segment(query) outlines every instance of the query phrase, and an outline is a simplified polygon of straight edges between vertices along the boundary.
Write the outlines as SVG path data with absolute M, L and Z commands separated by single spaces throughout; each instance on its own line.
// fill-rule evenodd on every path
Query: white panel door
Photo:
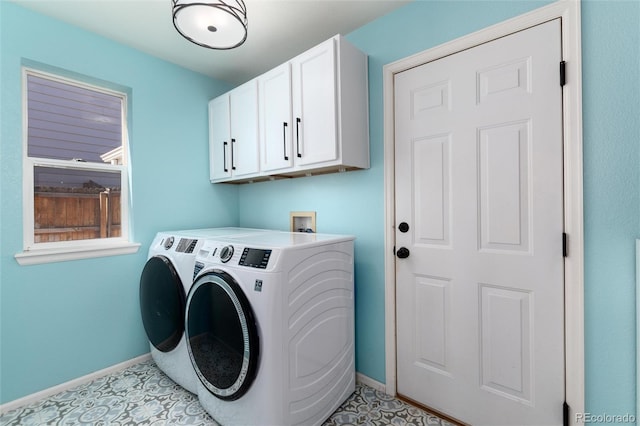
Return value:
M 396 212 L 396 246 L 401 257 L 396 259 L 397 347 L 397 393 L 473 425 L 561 425 L 564 396 L 564 366 L 563 193 L 562 90 L 559 83 L 559 64 L 561 60 L 560 21 L 555 20 L 395 75 Z

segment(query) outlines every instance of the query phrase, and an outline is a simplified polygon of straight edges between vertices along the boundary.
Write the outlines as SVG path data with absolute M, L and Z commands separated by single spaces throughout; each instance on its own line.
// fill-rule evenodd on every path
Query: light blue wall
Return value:
M 0 384 L 0 404 L 12 400 L 138 356 L 149 351 L 140 319 L 138 300 L 138 282 L 150 242 L 157 230 L 237 225 L 237 188 L 232 186 L 213 186 L 208 181 L 207 100 L 231 88 L 225 84 L 27 10 L 6 1 L 0 1 L 1 72 L 0 233 Z M 19 266 L 13 256 L 22 250 L 22 135 L 21 64 L 23 60 L 34 61 L 130 88 L 130 137 L 133 195 L 133 241 L 143 244 L 138 254 L 32 266 Z
M 637 1 L 588 1 L 583 4 L 584 146 L 586 268 L 585 275 L 586 343 L 586 408 L 593 414 L 623 414 L 635 412 L 635 369 L 634 238 L 640 236 L 640 144 L 639 5 Z M 510 1 L 417 1 L 350 33 L 347 38 L 369 55 L 371 158 L 372 169 L 343 174 L 247 185 L 240 188 L 240 225 L 288 228 L 288 213 L 292 210 L 317 210 L 318 229 L 322 232 L 348 232 L 356 235 L 356 357 L 357 370 L 381 382 L 385 380 L 384 351 L 383 206 L 383 133 L 382 70 L 383 65 L 542 6 L 544 2 Z
M 633 413 L 635 404 L 635 353 L 637 345 L 635 337 L 635 238 L 640 236 L 640 4 L 636 1 L 585 1 L 582 7 L 584 160 L 585 249 L 586 405 L 591 413 Z

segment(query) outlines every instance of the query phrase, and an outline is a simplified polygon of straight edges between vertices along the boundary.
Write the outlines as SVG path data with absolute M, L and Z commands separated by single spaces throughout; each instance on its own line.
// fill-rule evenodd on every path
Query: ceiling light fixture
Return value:
M 191 0 L 172 0 L 173 23 L 177 31 L 188 40 L 196 44 L 207 48 L 225 50 L 237 47 L 244 43 L 247 37 L 247 22 L 246 7 L 243 0 L 211 0 L 207 1 Z

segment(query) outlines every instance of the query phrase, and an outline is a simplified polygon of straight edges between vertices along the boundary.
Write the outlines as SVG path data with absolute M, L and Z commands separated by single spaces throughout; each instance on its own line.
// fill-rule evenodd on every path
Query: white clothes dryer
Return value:
M 140 306 L 143 325 L 150 343 L 150 352 L 157 366 L 174 381 L 192 393 L 196 393 L 198 380 L 191 366 L 184 337 L 184 320 L 187 294 L 193 281 L 193 274 L 196 254 L 206 238 L 264 232 L 256 229 L 227 227 L 177 231 L 158 232 L 149 248 L 148 259 L 143 269 L 140 280 Z
M 195 264 L 195 281 L 188 294 L 185 327 L 188 352 L 198 379 L 197 393 L 202 406 L 221 425 L 320 425 L 355 391 L 354 320 L 354 237 L 348 236 L 279 232 L 271 232 L 248 236 L 223 238 L 206 241 L 198 251 Z

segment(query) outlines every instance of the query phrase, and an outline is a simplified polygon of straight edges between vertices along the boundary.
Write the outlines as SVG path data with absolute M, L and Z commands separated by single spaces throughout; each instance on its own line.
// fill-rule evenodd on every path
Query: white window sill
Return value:
M 29 250 L 18 253 L 14 256 L 17 262 L 21 265 L 29 265 L 58 262 L 83 259 L 137 253 L 141 243 L 120 242 L 115 243 L 88 245 L 61 248 L 37 249 Z

